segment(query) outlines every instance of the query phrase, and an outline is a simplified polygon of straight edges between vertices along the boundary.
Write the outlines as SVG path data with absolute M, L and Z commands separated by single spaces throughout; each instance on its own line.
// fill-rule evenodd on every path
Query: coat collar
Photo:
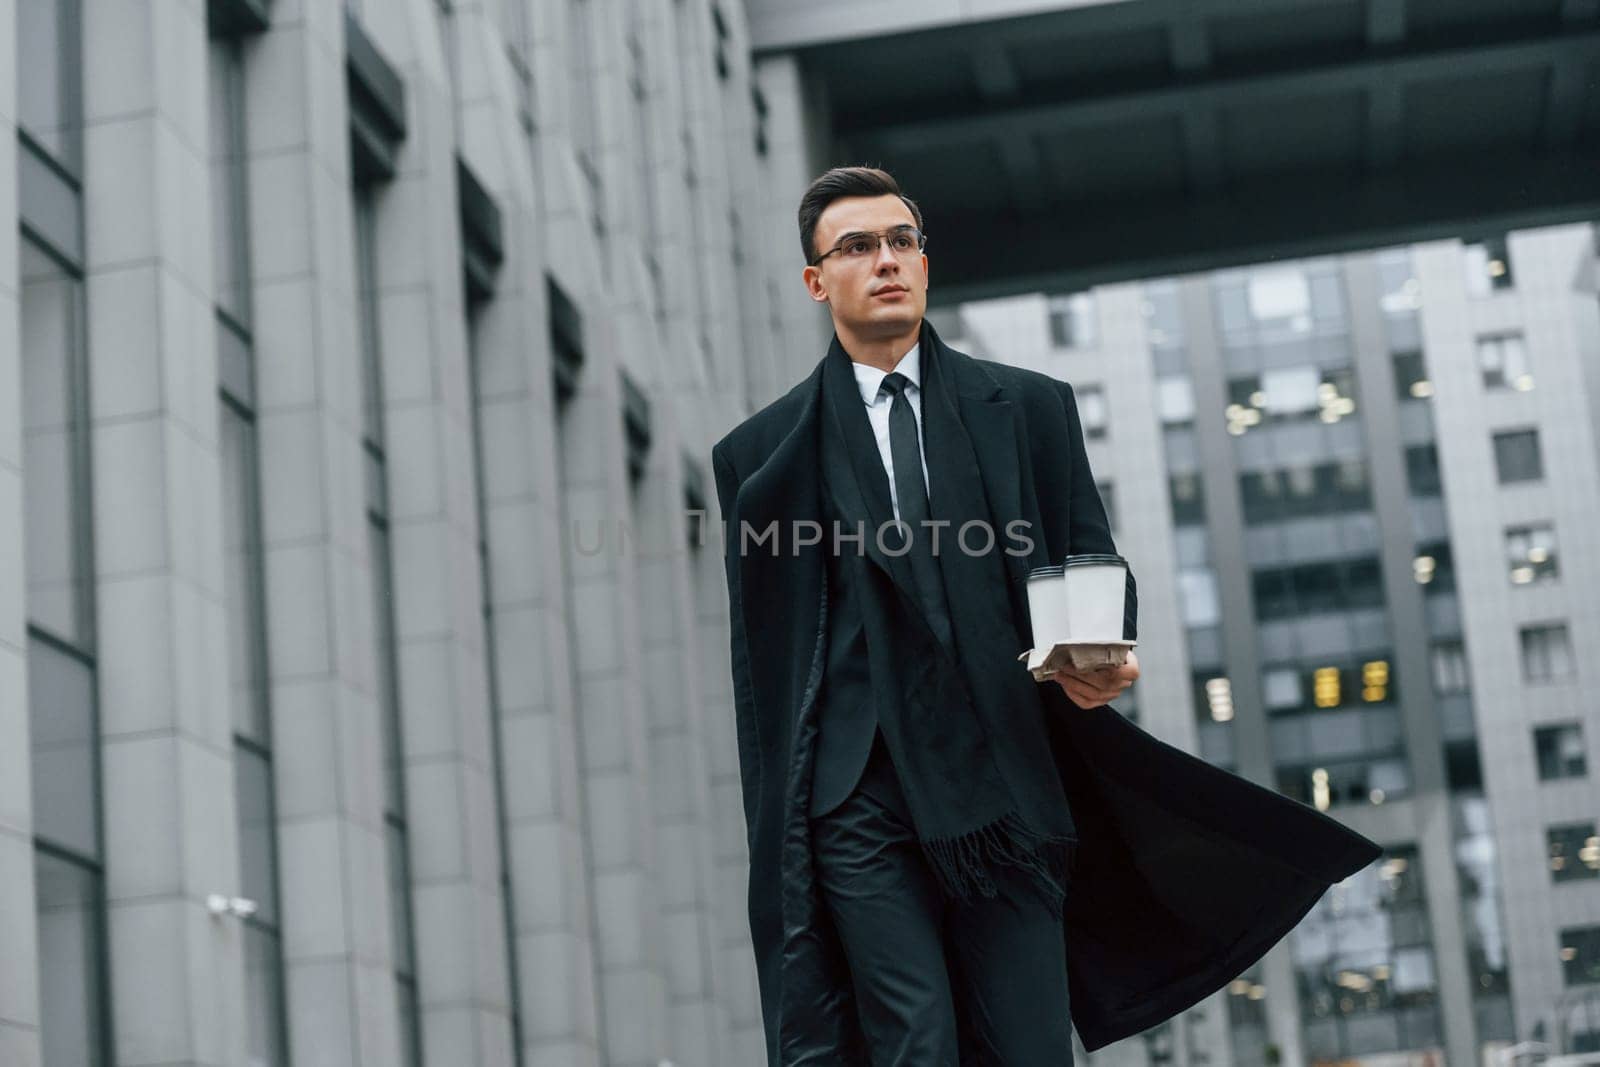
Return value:
M 1042 562 L 1047 554 L 1036 509 L 1024 510 L 1023 488 L 1030 475 L 1024 466 L 1025 451 L 1009 393 L 980 361 L 945 345 L 930 322 L 924 319 L 918 339 L 924 377 L 931 362 L 938 364 L 970 438 L 997 534 L 1003 538 L 1008 522 L 1026 520 L 1035 547 L 1031 556 L 1004 555 L 1012 580 L 1025 580 L 1029 567 Z M 822 401 L 827 363 L 852 364 L 835 333 L 825 356 L 794 392 L 801 401 L 798 418 L 766 460 L 746 478 L 737 496 L 740 517 L 759 530 L 775 519 L 784 521 L 797 515 L 818 520 L 821 513 Z M 829 483 L 830 491 L 860 498 L 849 502 L 855 513 L 866 516 L 870 523 L 866 551 L 907 590 L 914 588 L 902 557 L 899 575 L 894 560 L 878 551 L 869 531 L 894 516 L 882 464 L 863 465 L 865 471 L 853 464 L 857 480 L 854 495 L 844 479 Z M 856 404 L 857 419 L 841 419 L 840 431 L 852 456 L 877 447 L 851 372 L 842 377 L 845 396 Z M 760 551 L 746 560 L 768 557 Z

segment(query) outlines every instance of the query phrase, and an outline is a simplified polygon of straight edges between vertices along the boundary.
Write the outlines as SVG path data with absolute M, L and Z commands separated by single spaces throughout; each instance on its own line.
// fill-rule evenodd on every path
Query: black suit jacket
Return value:
M 1313 809 L 1212 766 L 1143 732 L 1108 706 L 1079 710 L 1053 682 L 1035 686 L 1079 838 L 1063 915 L 1073 1021 L 1090 1051 L 1155 1025 L 1221 988 L 1259 958 L 1300 920 L 1327 887 L 1377 858 L 1378 846 Z M 814 877 L 806 813 L 817 734 L 816 695 L 822 677 L 829 623 L 823 551 L 797 523 L 822 519 L 819 479 L 821 362 L 808 378 L 719 440 L 711 453 L 725 530 L 731 657 L 740 770 L 750 858 L 748 906 L 770 1062 L 774 1066 L 864 1064 L 847 964 Z M 1087 460 L 1072 388 L 1041 374 L 973 358 L 947 347 L 925 321 L 920 339 L 946 370 L 972 444 L 996 527 L 1025 521 L 1035 546 L 1031 557 L 1006 556 L 1012 596 L 1024 606 L 1027 570 L 1078 553 L 1116 551 Z M 1136 596 L 1130 569 L 1125 633 L 1134 633 Z M 923 676 L 914 676 L 900 698 L 916 701 Z M 1014 634 L 1018 653 L 1028 645 L 1025 617 Z

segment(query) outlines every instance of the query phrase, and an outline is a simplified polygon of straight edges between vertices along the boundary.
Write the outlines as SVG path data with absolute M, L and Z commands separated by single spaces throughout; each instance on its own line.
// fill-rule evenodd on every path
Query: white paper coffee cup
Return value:
M 1127 561 L 1119 555 L 1095 553 L 1070 556 L 1062 563 L 1035 568 L 1029 573 L 1027 587 L 1034 648 L 1043 650 L 1059 644 L 1112 643 L 1122 641 Z

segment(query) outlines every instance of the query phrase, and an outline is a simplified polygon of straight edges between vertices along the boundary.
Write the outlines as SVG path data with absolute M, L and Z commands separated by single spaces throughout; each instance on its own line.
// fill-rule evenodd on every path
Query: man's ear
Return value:
M 826 287 L 823 282 L 821 269 L 815 266 L 809 265 L 803 271 L 803 281 L 810 295 L 814 302 L 826 302 L 828 298 Z

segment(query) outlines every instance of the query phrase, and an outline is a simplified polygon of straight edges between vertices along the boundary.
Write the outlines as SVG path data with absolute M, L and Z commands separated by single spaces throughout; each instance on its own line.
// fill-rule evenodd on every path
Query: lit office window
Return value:
M 1096 338 L 1093 295 L 1087 292 L 1051 296 L 1048 300 L 1049 327 L 1052 345 L 1062 348 L 1080 348 L 1094 345 Z
M 1428 375 L 1423 353 L 1417 349 L 1394 353 L 1392 360 L 1397 396 L 1403 401 L 1428 399 L 1434 395 L 1434 385 Z
M 1596 832 L 1596 824 L 1592 821 L 1551 826 L 1547 830 L 1547 842 L 1548 860 L 1552 881 L 1557 882 L 1588 880 L 1600 878 L 1600 838 Z
M 1539 778 L 1545 781 L 1587 776 L 1587 757 L 1581 723 L 1573 722 L 1536 727 L 1534 731 L 1534 747 Z
M 1543 624 L 1523 627 L 1519 630 L 1524 680 L 1531 682 L 1554 682 L 1570 679 L 1574 673 L 1574 664 L 1568 629 L 1565 624 Z
M 1492 291 L 1512 289 L 1513 279 L 1506 235 L 1500 234 L 1464 246 L 1465 283 L 1469 294 L 1479 297 L 1489 295 Z
M 1600 925 L 1562 929 L 1559 935 L 1559 957 L 1561 961 L 1565 983 L 1568 987 L 1600 982 Z
M 1437 1048 L 1442 1038 L 1430 925 L 1418 852 L 1412 847 L 1391 848 L 1384 857 L 1329 889 L 1291 935 L 1291 951 L 1298 980 L 1307 1057 L 1316 1061 L 1351 1059 L 1373 1053 Z
M 1453 592 L 1456 588 L 1452 546 L 1449 541 L 1437 541 L 1417 546 L 1412 566 L 1414 581 L 1426 587 L 1424 593 L 1431 595 Z
M 1556 540 L 1552 523 L 1529 524 L 1505 529 L 1505 544 L 1510 580 L 1513 584 L 1524 585 L 1554 580 L 1559 576 Z
M 1499 483 L 1504 484 L 1543 479 L 1542 453 L 1537 429 L 1521 430 L 1500 432 L 1493 435 L 1493 443 Z
M 1074 387 L 1074 394 L 1084 435 L 1089 440 L 1104 440 L 1108 434 L 1108 409 L 1104 389 L 1097 385 Z
M 1512 389 L 1518 391 L 1527 391 L 1533 389 L 1534 381 L 1529 365 L 1524 338 L 1520 332 L 1481 336 L 1476 341 L 1477 358 L 1484 387 L 1488 389 Z

